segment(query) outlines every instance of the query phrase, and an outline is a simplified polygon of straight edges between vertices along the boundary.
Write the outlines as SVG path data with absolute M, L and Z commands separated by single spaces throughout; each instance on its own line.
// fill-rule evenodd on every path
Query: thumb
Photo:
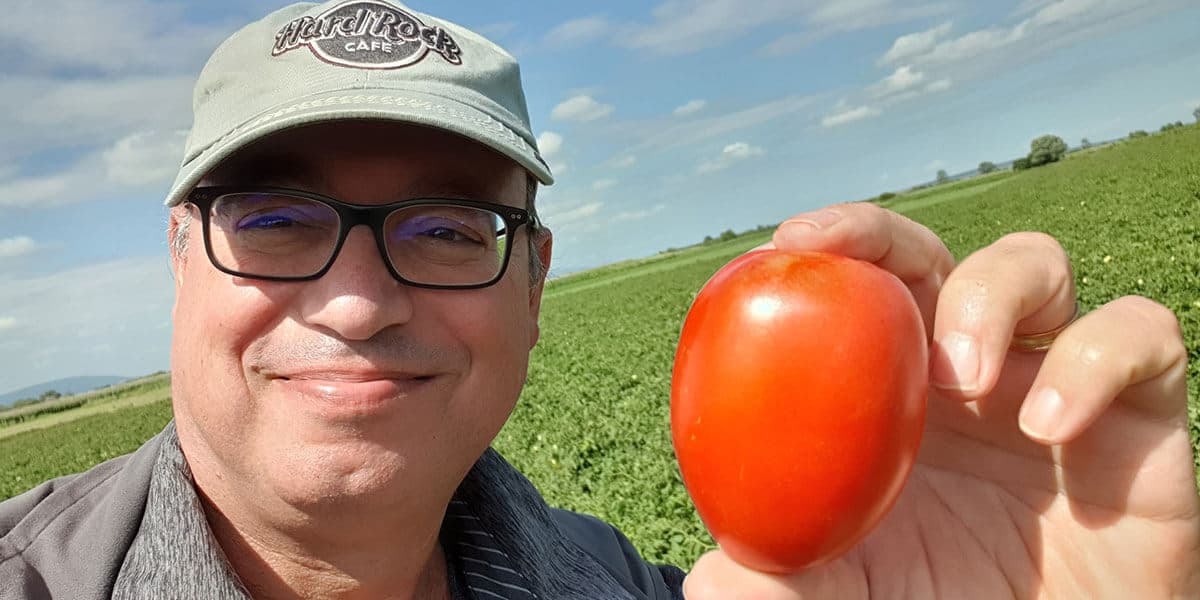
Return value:
M 740 565 L 719 549 L 705 554 L 697 561 L 684 581 L 683 589 L 686 600 L 804 600 L 832 598 L 843 599 L 868 598 L 868 587 L 865 572 L 845 559 L 841 559 L 797 573 L 789 574 L 771 574 L 759 572 Z

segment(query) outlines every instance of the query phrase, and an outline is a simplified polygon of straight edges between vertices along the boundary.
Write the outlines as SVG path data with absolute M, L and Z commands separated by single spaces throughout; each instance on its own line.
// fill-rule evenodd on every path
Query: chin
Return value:
M 272 481 L 279 496 L 289 504 L 298 508 L 318 509 L 325 507 L 372 504 L 382 500 L 394 501 L 406 486 L 404 482 L 412 478 L 407 460 L 394 452 L 376 447 L 371 453 L 362 449 L 325 446 L 318 448 L 309 447 L 272 461 L 267 466 L 267 478 Z

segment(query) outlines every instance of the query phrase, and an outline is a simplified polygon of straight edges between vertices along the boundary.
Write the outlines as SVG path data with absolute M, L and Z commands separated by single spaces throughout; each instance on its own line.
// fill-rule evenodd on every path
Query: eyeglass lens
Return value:
M 221 196 L 212 205 L 210 215 L 210 240 L 215 260 L 223 267 L 250 276 L 293 278 L 308 277 L 321 271 L 334 255 L 341 226 L 339 214 L 330 206 L 315 200 L 282 194 L 237 193 Z M 383 226 L 388 260 L 398 274 L 413 283 L 435 285 L 473 285 L 488 282 L 497 276 L 502 268 L 508 239 L 504 220 L 499 214 L 483 208 L 436 204 L 421 204 L 398 209 L 389 215 Z

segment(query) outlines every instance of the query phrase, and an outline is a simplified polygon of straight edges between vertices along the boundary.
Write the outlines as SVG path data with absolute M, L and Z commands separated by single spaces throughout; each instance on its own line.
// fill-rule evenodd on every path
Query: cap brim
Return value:
M 249 120 L 195 155 L 187 156 L 166 199 L 166 206 L 178 205 L 206 174 L 234 153 L 252 143 L 277 132 L 307 125 L 344 120 L 374 119 L 407 123 L 437 128 L 474 140 L 508 157 L 529 171 L 544 185 L 552 185 L 553 176 L 532 145 L 501 121 L 468 104 L 440 96 L 413 91 L 389 89 L 364 89 L 317 94 L 287 106 L 280 107 Z

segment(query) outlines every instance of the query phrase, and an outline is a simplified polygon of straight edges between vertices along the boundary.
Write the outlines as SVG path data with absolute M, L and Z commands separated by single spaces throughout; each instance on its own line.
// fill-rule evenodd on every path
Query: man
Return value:
M 196 86 L 195 119 L 183 166 L 167 200 L 177 293 L 172 368 L 175 422 L 137 453 L 43 486 L 0 506 L 0 598 L 691 598 L 1179 598 L 1200 596 L 1200 515 L 1187 430 L 1184 345 L 1173 314 L 1143 297 L 1117 299 L 1078 320 L 1070 264 L 1059 245 L 1043 234 L 1009 235 L 958 264 L 931 231 L 876 206 L 846 205 L 797 216 L 779 227 L 772 244 L 783 250 L 826 250 L 874 262 L 906 282 L 922 309 L 934 346 L 928 427 L 919 463 L 894 511 L 857 549 L 829 564 L 786 577 L 754 573 L 714 551 L 689 572 L 644 563 L 620 533 L 593 518 L 549 509 L 525 479 L 487 448 L 517 402 L 532 345 L 552 238 L 535 217 L 536 183 L 553 183 L 531 132 L 516 65 L 508 54 L 465 29 L 384 0 L 339 0 L 285 8 L 236 33 L 215 52 Z

